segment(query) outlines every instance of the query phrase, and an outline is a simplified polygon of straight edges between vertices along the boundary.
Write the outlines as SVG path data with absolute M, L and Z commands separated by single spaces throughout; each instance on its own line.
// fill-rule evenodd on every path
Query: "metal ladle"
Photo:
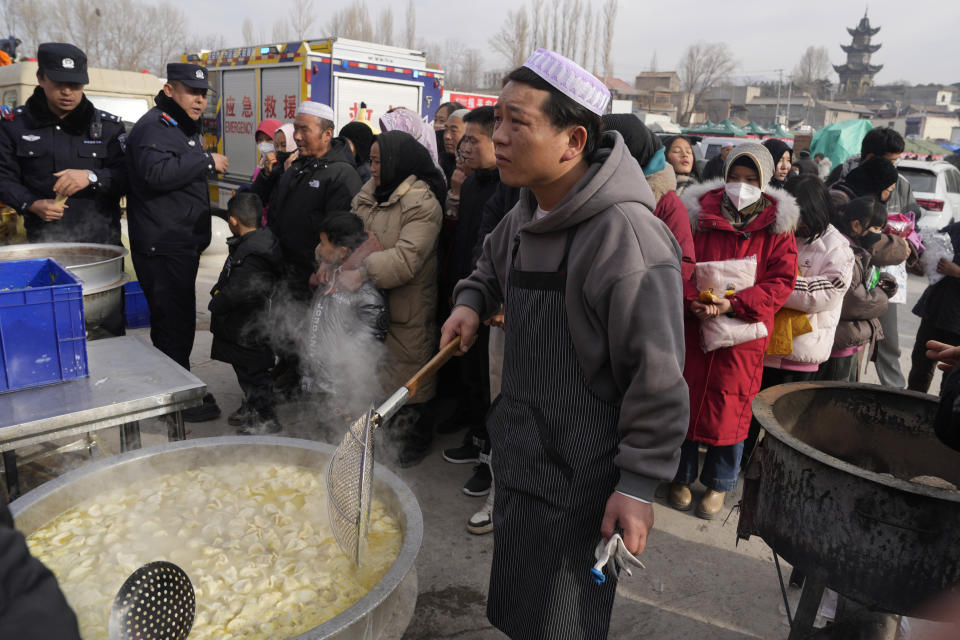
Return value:
M 109 623 L 109 640 L 185 640 L 192 628 L 196 611 L 195 591 L 187 574 L 178 566 L 170 562 L 156 561 L 144 565 L 129 576 L 120 589 L 112 606 Z

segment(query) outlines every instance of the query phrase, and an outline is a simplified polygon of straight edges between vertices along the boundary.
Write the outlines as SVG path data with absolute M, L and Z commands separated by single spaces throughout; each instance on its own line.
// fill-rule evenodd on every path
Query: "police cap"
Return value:
M 67 43 L 44 43 L 39 45 L 37 53 L 38 66 L 45 76 L 54 82 L 61 83 L 70 83 L 87 84 L 89 80 L 87 72 L 87 57 L 78 47 Z
M 204 67 L 199 65 L 187 63 L 168 63 L 166 69 L 168 82 L 178 81 L 191 88 L 204 89 L 210 89 L 208 82 L 208 70 Z

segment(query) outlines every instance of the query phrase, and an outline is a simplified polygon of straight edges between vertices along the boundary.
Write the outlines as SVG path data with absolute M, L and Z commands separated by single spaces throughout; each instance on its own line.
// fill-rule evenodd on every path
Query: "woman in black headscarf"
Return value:
M 874 156 L 851 171 L 841 182 L 833 187 L 838 190 L 846 191 L 851 200 L 858 197 L 871 196 L 876 198 L 883 202 L 888 201 L 893 191 L 896 187 L 899 175 L 897 169 L 890 160 L 881 156 Z
M 340 136 L 347 139 L 353 151 L 358 173 L 363 184 L 372 178 L 369 159 L 371 147 L 375 137 L 373 132 L 369 125 L 364 122 L 354 121 L 343 126 L 340 132 Z
M 784 188 L 785 184 L 793 165 L 793 151 L 791 147 L 781 140 L 775 138 L 771 138 L 761 143 L 767 148 L 774 160 L 774 173 L 769 184 L 778 188 Z
M 375 235 L 382 249 L 367 256 L 363 263 L 368 276 L 377 287 L 385 291 L 388 297 L 391 321 L 387 338 L 388 358 L 381 382 L 387 392 L 399 388 L 431 358 L 436 347 L 437 241 L 442 222 L 446 187 L 444 178 L 426 148 L 405 132 L 390 131 L 380 135 L 372 146 L 370 159 L 373 179 L 365 184 L 352 203 L 352 211 L 363 220 L 367 231 Z M 434 397 L 435 383 L 433 378 L 419 389 L 404 409 L 387 426 L 387 434 L 397 445 L 397 463 L 402 467 L 414 466 L 425 456 L 432 439 L 433 415 L 430 400 Z

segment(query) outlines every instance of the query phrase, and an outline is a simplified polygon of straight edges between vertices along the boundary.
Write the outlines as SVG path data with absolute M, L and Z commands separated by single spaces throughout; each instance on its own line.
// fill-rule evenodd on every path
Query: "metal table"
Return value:
M 15 450 L 27 446 L 119 426 L 122 451 L 140 447 L 139 420 L 175 413 L 175 424 L 169 436 L 180 441 L 186 438 L 180 410 L 200 405 L 207 388 L 204 383 L 144 340 L 134 335 L 87 342 L 89 377 L 43 387 L 19 391 L 0 395 L 0 450 L 3 454 L 7 488 L 11 499 L 20 493 Z

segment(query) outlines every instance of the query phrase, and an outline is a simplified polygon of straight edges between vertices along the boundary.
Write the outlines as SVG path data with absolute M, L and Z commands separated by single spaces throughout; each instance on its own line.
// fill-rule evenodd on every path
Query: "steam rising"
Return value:
M 319 289 L 309 303 L 300 300 L 284 288 L 274 294 L 270 310 L 256 330 L 268 336 L 276 352 L 291 351 L 299 356 L 302 386 L 307 393 L 304 422 L 317 424 L 329 433 L 329 441 L 338 441 L 350 423 L 369 409 L 383 401 L 388 394 L 380 378 L 387 353 L 386 344 L 377 338 L 377 332 L 366 319 L 370 308 L 383 304 L 379 292 L 368 282 L 356 292 L 325 292 Z

